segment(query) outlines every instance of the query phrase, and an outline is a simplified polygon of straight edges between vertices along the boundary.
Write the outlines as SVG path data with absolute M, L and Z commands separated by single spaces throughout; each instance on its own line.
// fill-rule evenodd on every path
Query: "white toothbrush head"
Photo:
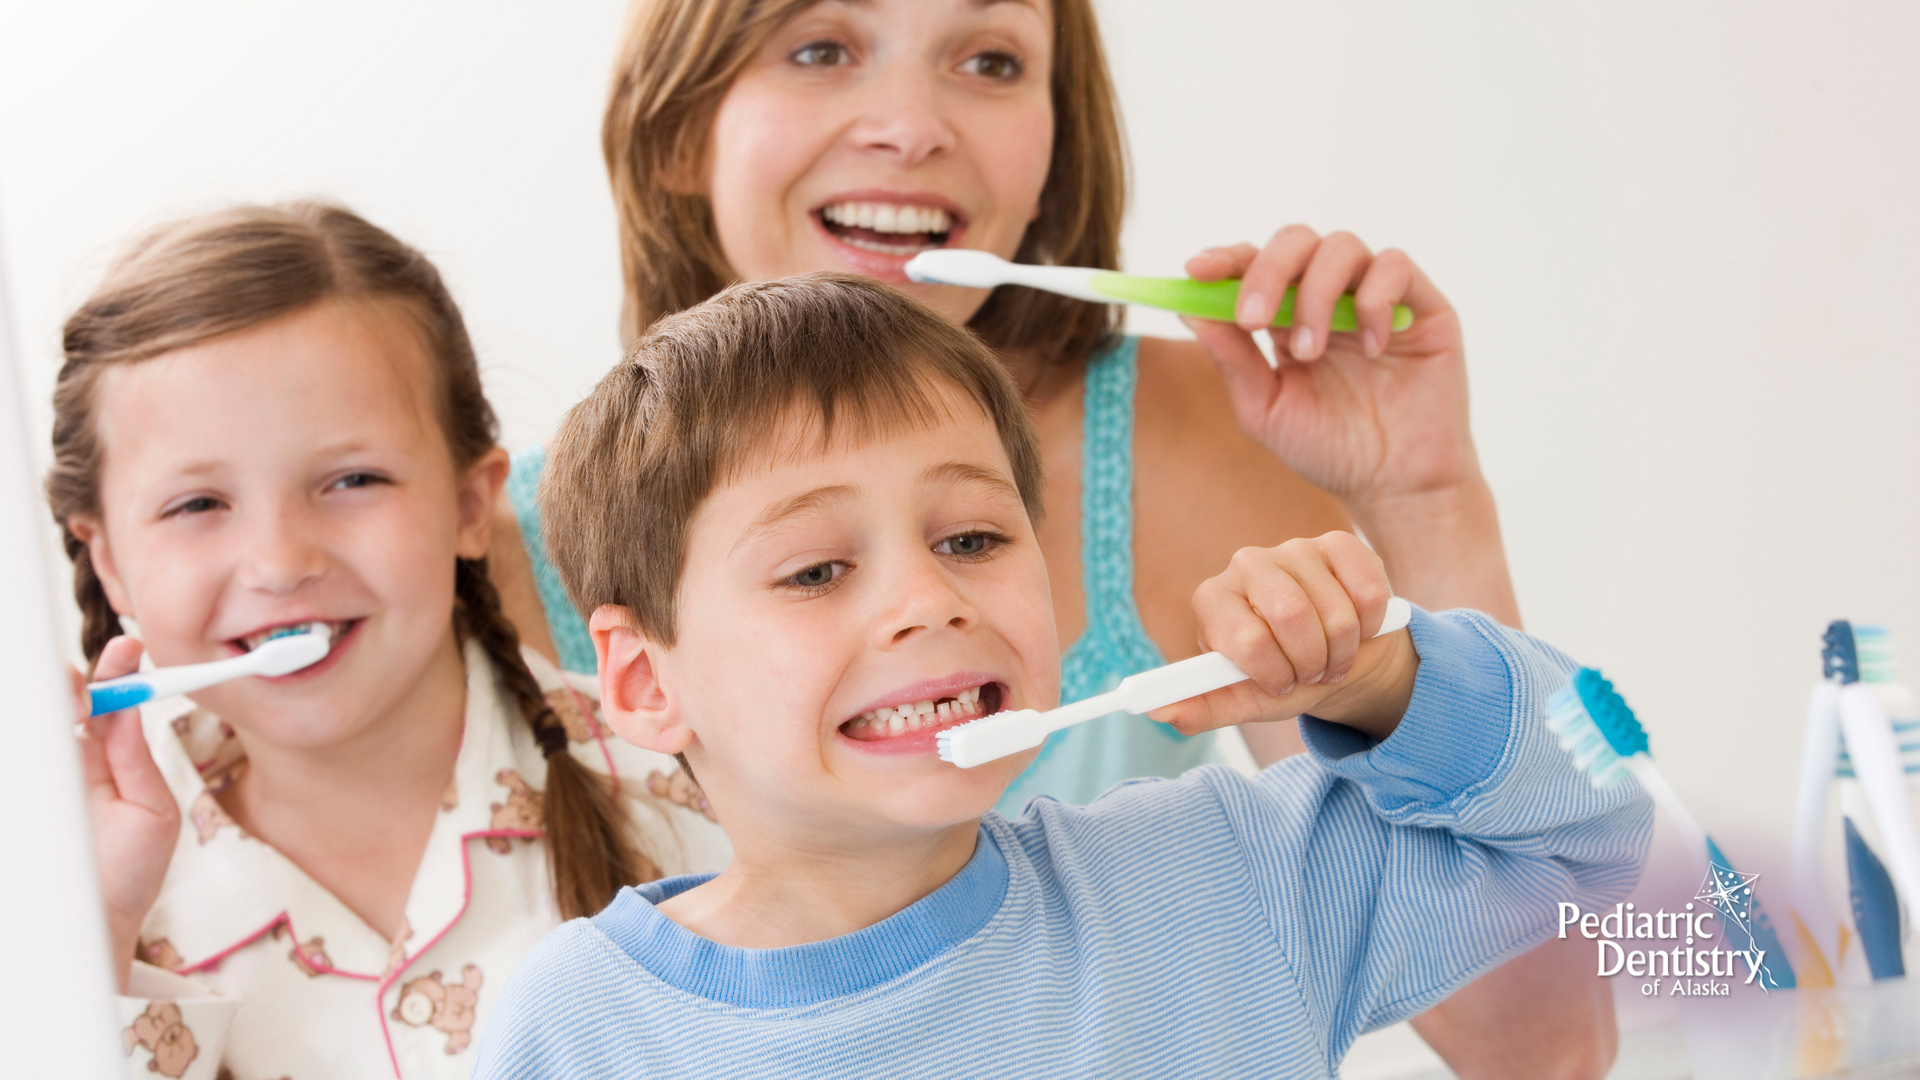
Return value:
M 992 288 L 1009 283 L 1008 262 L 989 252 L 969 249 L 943 248 L 924 251 L 909 260 L 904 269 L 909 279 L 915 282 L 982 288 Z
M 327 624 L 317 622 L 275 630 L 271 637 L 246 655 L 257 674 L 269 677 L 284 675 L 303 669 L 323 659 L 330 651 L 331 629 Z
M 970 768 L 1039 746 L 1049 733 L 1040 711 L 1024 709 L 1004 711 L 938 732 L 936 738 L 939 758 L 962 768 Z

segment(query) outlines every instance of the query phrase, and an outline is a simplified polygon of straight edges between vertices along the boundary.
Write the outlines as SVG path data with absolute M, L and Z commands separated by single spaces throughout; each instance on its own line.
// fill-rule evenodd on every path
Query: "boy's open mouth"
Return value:
M 889 256 L 910 257 L 924 250 L 944 246 L 955 226 L 954 216 L 948 211 L 937 207 L 870 201 L 847 201 L 827 205 L 815 211 L 827 232 L 850 246 Z
M 946 696 L 871 710 L 844 723 L 839 730 L 849 738 L 861 742 L 879 742 L 916 736 L 928 737 L 940 730 L 998 712 L 1004 696 L 1002 688 L 997 682 L 989 682 Z

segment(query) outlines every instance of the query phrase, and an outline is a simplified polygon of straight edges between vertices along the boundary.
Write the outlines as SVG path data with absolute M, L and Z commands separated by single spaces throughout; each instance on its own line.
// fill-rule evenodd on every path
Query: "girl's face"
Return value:
M 321 620 L 335 631 L 331 651 L 319 664 L 277 679 L 244 678 L 202 691 L 193 697 L 242 731 L 285 746 L 310 749 L 339 744 L 411 704 L 433 679 L 422 677 L 436 661 L 460 671 L 451 628 L 455 558 L 484 556 L 492 503 L 506 464 L 499 450 L 458 473 L 437 417 L 433 364 L 404 313 L 391 303 L 330 301 L 254 328 L 102 373 L 94 416 L 104 451 L 100 519 L 75 522 L 116 611 L 133 616 L 154 662 L 167 667 L 241 655 L 273 628 Z
M 793 17 L 770 38 L 725 95 L 713 124 L 704 177 L 721 245 L 733 268 L 747 279 L 762 280 L 821 270 L 852 270 L 890 281 L 960 322 L 984 304 L 986 290 L 908 283 L 902 267 L 917 251 L 942 246 L 982 249 L 1010 259 L 1038 209 L 1054 141 L 1050 80 L 1053 21 L 1048 0 L 824 0 Z

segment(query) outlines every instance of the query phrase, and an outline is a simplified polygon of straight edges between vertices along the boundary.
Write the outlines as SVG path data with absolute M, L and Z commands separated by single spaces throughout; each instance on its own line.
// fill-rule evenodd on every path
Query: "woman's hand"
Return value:
M 1409 705 L 1418 661 L 1408 634 L 1400 631 L 1375 639 L 1392 594 L 1381 559 L 1350 533 L 1331 532 L 1314 539 L 1293 539 L 1275 548 L 1246 548 L 1237 553 L 1225 572 L 1203 583 L 1192 598 L 1204 648 L 1221 652 L 1249 676 L 1249 680 L 1154 711 L 1151 716 L 1189 734 L 1237 723 L 1285 719 L 1305 712 L 1353 726 L 1381 739 L 1390 734 Z
M 1386 498 L 1453 488 L 1479 479 L 1467 417 L 1467 392 L 1459 321 L 1446 300 L 1404 253 L 1390 249 L 1376 256 L 1354 235 L 1339 232 L 1323 238 L 1302 224 L 1284 227 L 1260 250 L 1249 244 L 1209 249 L 1188 261 L 1186 269 L 1195 280 L 1242 279 L 1236 325 L 1189 318 L 1187 323 L 1223 370 L 1242 429 L 1307 478 L 1356 509 Z M 1270 368 L 1254 343 L 1253 332 L 1268 328 L 1289 285 L 1297 289 L 1292 329 L 1271 329 L 1278 368 Z M 1355 294 L 1356 332 L 1329 331 L 1335 301 L 1348 290 Z M 1407 304 L 1415 314 L 1412 327 L 1398 335 L 1390 332 L 1394 305 Z
M 74 674 L 83 774 L 103 901 L 117 977 L 123 994 L 138 941 L 139 930 L 159 893 L 182 827 L 179 809 L 145 742 L 138 708 L 87 719 L 90 708 L 85 678 Z M 93 675 L 98 681 L 137 671 L 142 643 L 129 637 L 117 637 L 107 644 Z
M 1195 280 L 1242 279 L 1237 324 L 1185 319 L 1222 371 L 1240 427 L 1296 472 L 1339 498 L 1385 559 L 1404 594 L 1431 608 L 1473 606 L 1517 627 L 1519 616 L 1506 566 L 1493 499 L 1480 470 L 1470 431 L 1464 357 L 1459 319 L 1444 297 L 1403 252 L 1390 249 L 1375 255 L 1353 235 L 1339 232 L 1323 238 L 1303 225 L 1281 229 L 1261 250 L 1249 244 L 1210 249 L 1187 262 L 1187 271 Z M 1277 367 L 1269 367 L 1252 334 L 1269 326 L 1289 285 L 1297 289 L 1292 328 L 1271 330 Z M 1340 294 L 1355 294 L 1356 331 L 1330 332 L 1332 310 Z M 1410 306 L 1414 324 L 1403 333 L 1391 333 L 1393 307 Z

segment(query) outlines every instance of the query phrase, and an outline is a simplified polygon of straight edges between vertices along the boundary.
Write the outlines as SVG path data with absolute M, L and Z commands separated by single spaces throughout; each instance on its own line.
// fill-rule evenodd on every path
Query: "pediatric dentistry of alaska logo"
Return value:
M 1662 996 L 1662 979 L 1672 980 L 1665 996 L 1729 996 L 1731 983 L 1710 981 L 1719 978 L 1742 978 L 1743 985 L 1758 984 L 1764 992 L 1780 984 L 1766 966 L 1767 950 L 1755 944 L 1755 920 L 1766 918 L 1754 910 L 1752 884 L 1757 877 L 1717 865 L 1710 868 L 1696 896 L 1681 912 L 1635 911 L 1632 903 L 1617 904 L 1610 913 L 1582 912 L 1575 903 L 1559 903 L 1559 938 L 1565 939 L 1571 926 L 1597 946 L 1596 975 L 1604 977 L 1624 972 L 1630 976 L 1651 980 L 1641 986 L 1642 996 Z M 1729 948 L 1696 946 L 1715 940 L 1711 922 L 1721 923 Z M 1671 947 L 1631 948 L 1622 941 L 1675 942 Z

